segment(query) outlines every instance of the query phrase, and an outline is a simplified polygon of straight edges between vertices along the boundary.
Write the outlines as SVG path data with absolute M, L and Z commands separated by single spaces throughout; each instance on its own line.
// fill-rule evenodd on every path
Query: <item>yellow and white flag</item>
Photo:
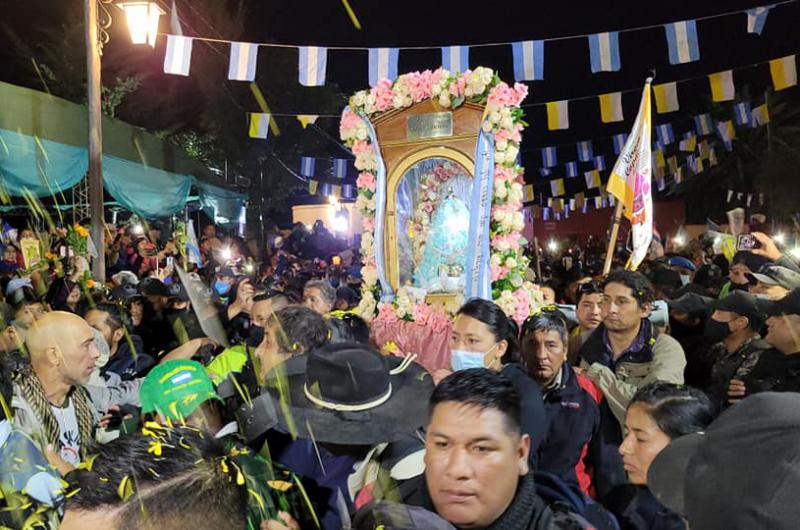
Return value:
M 795 59 L 795 55 L 791 55 L 786 57 L 769 61 L 772 78 L 775 90 L 780 90 L 797 85 L 797 75 Z
M 676 82 L 672 82 L 652 86 L 656 102 L 656 109 L 659 114 L 662 114 L 672 112 L 679 110 L 679 103 L 677 93 Z
M 548 120 L 548 130 L 554 130 L 569 129 L 568 103 L 567 99 L 562 101 L 550 102 L 546 103 L 547 116 Z
M 319 115 L 314 115 L 303 114 L 295 116 L 300 123 L 305 130 L 309 124 L 313 124 L 318 120 Z
M 714 102 L 730 101 L 734 99 L 735 95 L 735 89 L 731 70 L 729 70 L 708 75 L 712 93 L 712 98 Z
M 551 191 L 552 197 L 556 197 L 564 195 L 565 192 L 564 179 L 557 179 L 550 181 Z
M 252 138 L 257 138 L 266 139 L 268 135 L 271 115 L 267 113 L 250 113 L 250 119 L 249 136 Z
M 652 79 L 648 78 L 644 87 L 639 110 L 630 135 L 612 170 L 607 186 L 607 191 L 621 202 L 624 208 L 624 215 L 631 221 L 633 251 L 627 265 L 630 269 L 635 270 L 647 255 L 653 233 L 653 209 L 651 187 L 652 160 L 651 145 L 651 101 L 650 92 Z
M 612 93 L 604 94 L 598 96 L 600 105 L 601 115 L 601 119 L 603 123 L 609 123 L 621 121 L 624 119 L 621 101 L 621 92 L 616 92 Z

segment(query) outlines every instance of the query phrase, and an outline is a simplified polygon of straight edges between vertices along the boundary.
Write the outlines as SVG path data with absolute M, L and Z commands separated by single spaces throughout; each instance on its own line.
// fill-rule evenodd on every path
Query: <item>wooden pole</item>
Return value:
M 611 265 L 616 244 L 623 206 L 623 203 L 617 199 L 614 213 L 608 245 L 607 253 L 603 269 L 603 274 L 604 276 L 610 272 Z
M 85 0 L 85 36 L 87 56 L 87 76 L 88 138 L 88 181 L 91 224 L 90 234 L 97 250 L 97 256 L 92 263 L 92 274 L 95 281 L 105 284 L 105 254 L 102 151 L 101 65 L 100 60 L 100 48 L 98 26 L 98 0 Z

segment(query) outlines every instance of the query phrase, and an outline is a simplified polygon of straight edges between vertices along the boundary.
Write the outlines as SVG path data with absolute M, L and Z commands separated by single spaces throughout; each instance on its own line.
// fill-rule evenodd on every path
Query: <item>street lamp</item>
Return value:
M 148 44 L 152 47 L 155 47 L 160 16 L 166 13 L 154 2 L 141 0 L 129 0 L 120 2 L 115 5 L 125 12 L 131 37 L 133 44 Z

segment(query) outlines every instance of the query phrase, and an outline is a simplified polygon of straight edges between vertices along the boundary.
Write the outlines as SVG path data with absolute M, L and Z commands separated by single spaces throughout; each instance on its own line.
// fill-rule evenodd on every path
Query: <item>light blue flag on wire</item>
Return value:
M 577 147 L 578 159 L 582 162 L 587 162 L 592 161 L 593 155 L 593 148 L 591 139 L 587 141 L 578 142 Z
M 333 173 L 335 177 L 341 179 L 345 178 L 347 174 L 347 170 L 348 160 L 346 159 L 334 159 Z
M 735 123 L 740 126 L 749 126 L 751 122 L 751 110 L 749 102 L 739 102 L 734 105 L 734 115 Z
M 326 78 L 327 54 L 327 47 L 299 47 L 299 81 L 301 85 L 311 87 L 324 85 Z
M 381 80 L 385 79 L 394 80 L 398 74 L 398 68 L 399 48 L 371 48 L 368 53 L 369 55 L 369 82 L 371 86 L 376 86 Z
M 619 71 L 621 66 L 618 36 L 618 32 L 606 32 L 588 36 L 590 52 L 591 73 Z
M 554 167 L 557 163 L 557 148 L 553 146 L 554 147 L 545 147 L 541 149 L 542 157 L 542 166 L 546 168 Z
M 606 169 L 605 155 L 598 155 L 594 157 L 595 170 L 596 169 L 602 171 Z
M 543 79 L 544 59 L 544 41 L 540 40 L 531 40 L 512 43 L 512 51 L 514 66 L 515 81 L 530 81 Z
M 698 115 L 694 117 L 696 131 L 698 136 L 702 136 L 709 135 L 713 134 L 713 124 L 712 119 L 710 113 L 703 113 L 705 114 Z
M 315 157 L 301 157 L 300 174 L 305 177 L 310 177 L 315 176 Z
M 658 139 L 661 145 L 664 146 L 668 145 L 674 142 L 674 137 L 672 125 L 669 123 L 658 125 L 657 124 L 656 129 Z
M 754 8 L 746 11 L 747 15 L 747 29 L 748 33 L 761 35 L 769 12 L 775 5 L 769 5 Z
M 665 25 L 665 29 L 668 43 L 670 64 L 681 64 L 696 61 L 700 59 L 696 26 L 696 20 L 688 20 Z
M 613 136 L 614 151 L 618 156 L 624 147 L 628 137 L 627 133 L 621 133 Z
M 577 177 L 578 175 L 578 164 L 576 161 L 572 161 L 565 164 L 566 172 L 567 177 Z
M 469 47 L 461 45 L 459 46 L 454 46 L 442 47 L 442 67 L 451 72 L 463 72 L 469 68 Z
M 241 42 L 232 42 L 230 49 L 228 80 L 253 81 L 255 77 L 256 71 L 258 48 L 257 44 Z

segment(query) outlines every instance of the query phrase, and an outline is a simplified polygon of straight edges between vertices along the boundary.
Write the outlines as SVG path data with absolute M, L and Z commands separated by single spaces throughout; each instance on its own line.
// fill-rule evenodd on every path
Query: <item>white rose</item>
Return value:
M 502 119 L 500 112 L 496 111 L 492 111 L 489 116 L 489 120 L 493 123 L 499 123 Z
M 444 92 L 440 94 L 438 101 L 441 106 L 446 108 L 451 106 L 451 101 L 448 92 Z
M 510 250 L 510 244 L 504 239 L 498 243 L 497 247 L 496 247 L 498 251 L 504 253 Z M 498 266 L 502 263 L 498 255 L 497 257 L 497 261 L 496 265 Z
M 495 147 L 496 151 L 505 151 L 509 146 L 508 140 L 504 139 L 502 139 L 497 142 L 496 141 Z
M 506 184 L 503 184 L 496 187 L 493 195 L 499 199 L 505 199 L 507 196 L 507 189 L 505 185 Z
M 524 220 L 524 215 L 520 212 L 515 212 L 513 218 L 513 229 L 517 231 L 523 230 L 525 225 Z
M 494 162 L 497 164 L 502 164 L 507 160 L 506 156 L 507 156 L 505 151 L 495 151 L 495 153 L 494 158 L 495 156 Z
M 360 140 L 366 140 L 368 136 L 368 132 L 366 128 L 364 127 L 358 127 L 355 134 L 357 139 Z
M 492 266 L 499 267 L 501 264 L 501 257 L 497 254 L 492 254 L 490 258 L 490 265 Z M 498 251 L 499 249 L 502 253 L 502 250 L 498 245 Z
M 365 101 L 366 91 L 361 90 L 363 91 L 356 92 L 352 98 L 351 102 L 351 106 L 355 106 L 356 107 L 361 106 L 363 105 Z
M 442 89 L 442 87 L 438 84 L 436 84 L 432 86 L 432 94 L 433 96 L 437 96 L 441 93 Z
M 517 154 L 518 156 L 519 151 L 518 147 L 517 147 L 512 144 L 511 143 L 505 151 L 506 151 L 505 158 L 506 156 L 506 161 L 512 161 L 516 160 Z
M 513 120 L 510 116 L 506 116 L 501 119 L 500 126 L 504 129 L 511 130 L 514 126 Z
M 373 211 L 376 209 L 376 198 L 374 195 L 372 198 L 368 200 L 367 205 L 368 208 Z
M 376 267 L 370 266 L 364 266 L 361 271 L 362 276 L 364 283 L 368 286 L 372 286 L 376 284 L 378 279 L 378 275 Z
M 508 257 L 505 262 L 505 266 L 510 269 L 517 267 L 517 261 L 512 257 Z
M 399 109 L 403 107 L 403 103 L 404 99 L 402 95 L 398 94 L 394 94 L 392 102 L 395 109 Z

